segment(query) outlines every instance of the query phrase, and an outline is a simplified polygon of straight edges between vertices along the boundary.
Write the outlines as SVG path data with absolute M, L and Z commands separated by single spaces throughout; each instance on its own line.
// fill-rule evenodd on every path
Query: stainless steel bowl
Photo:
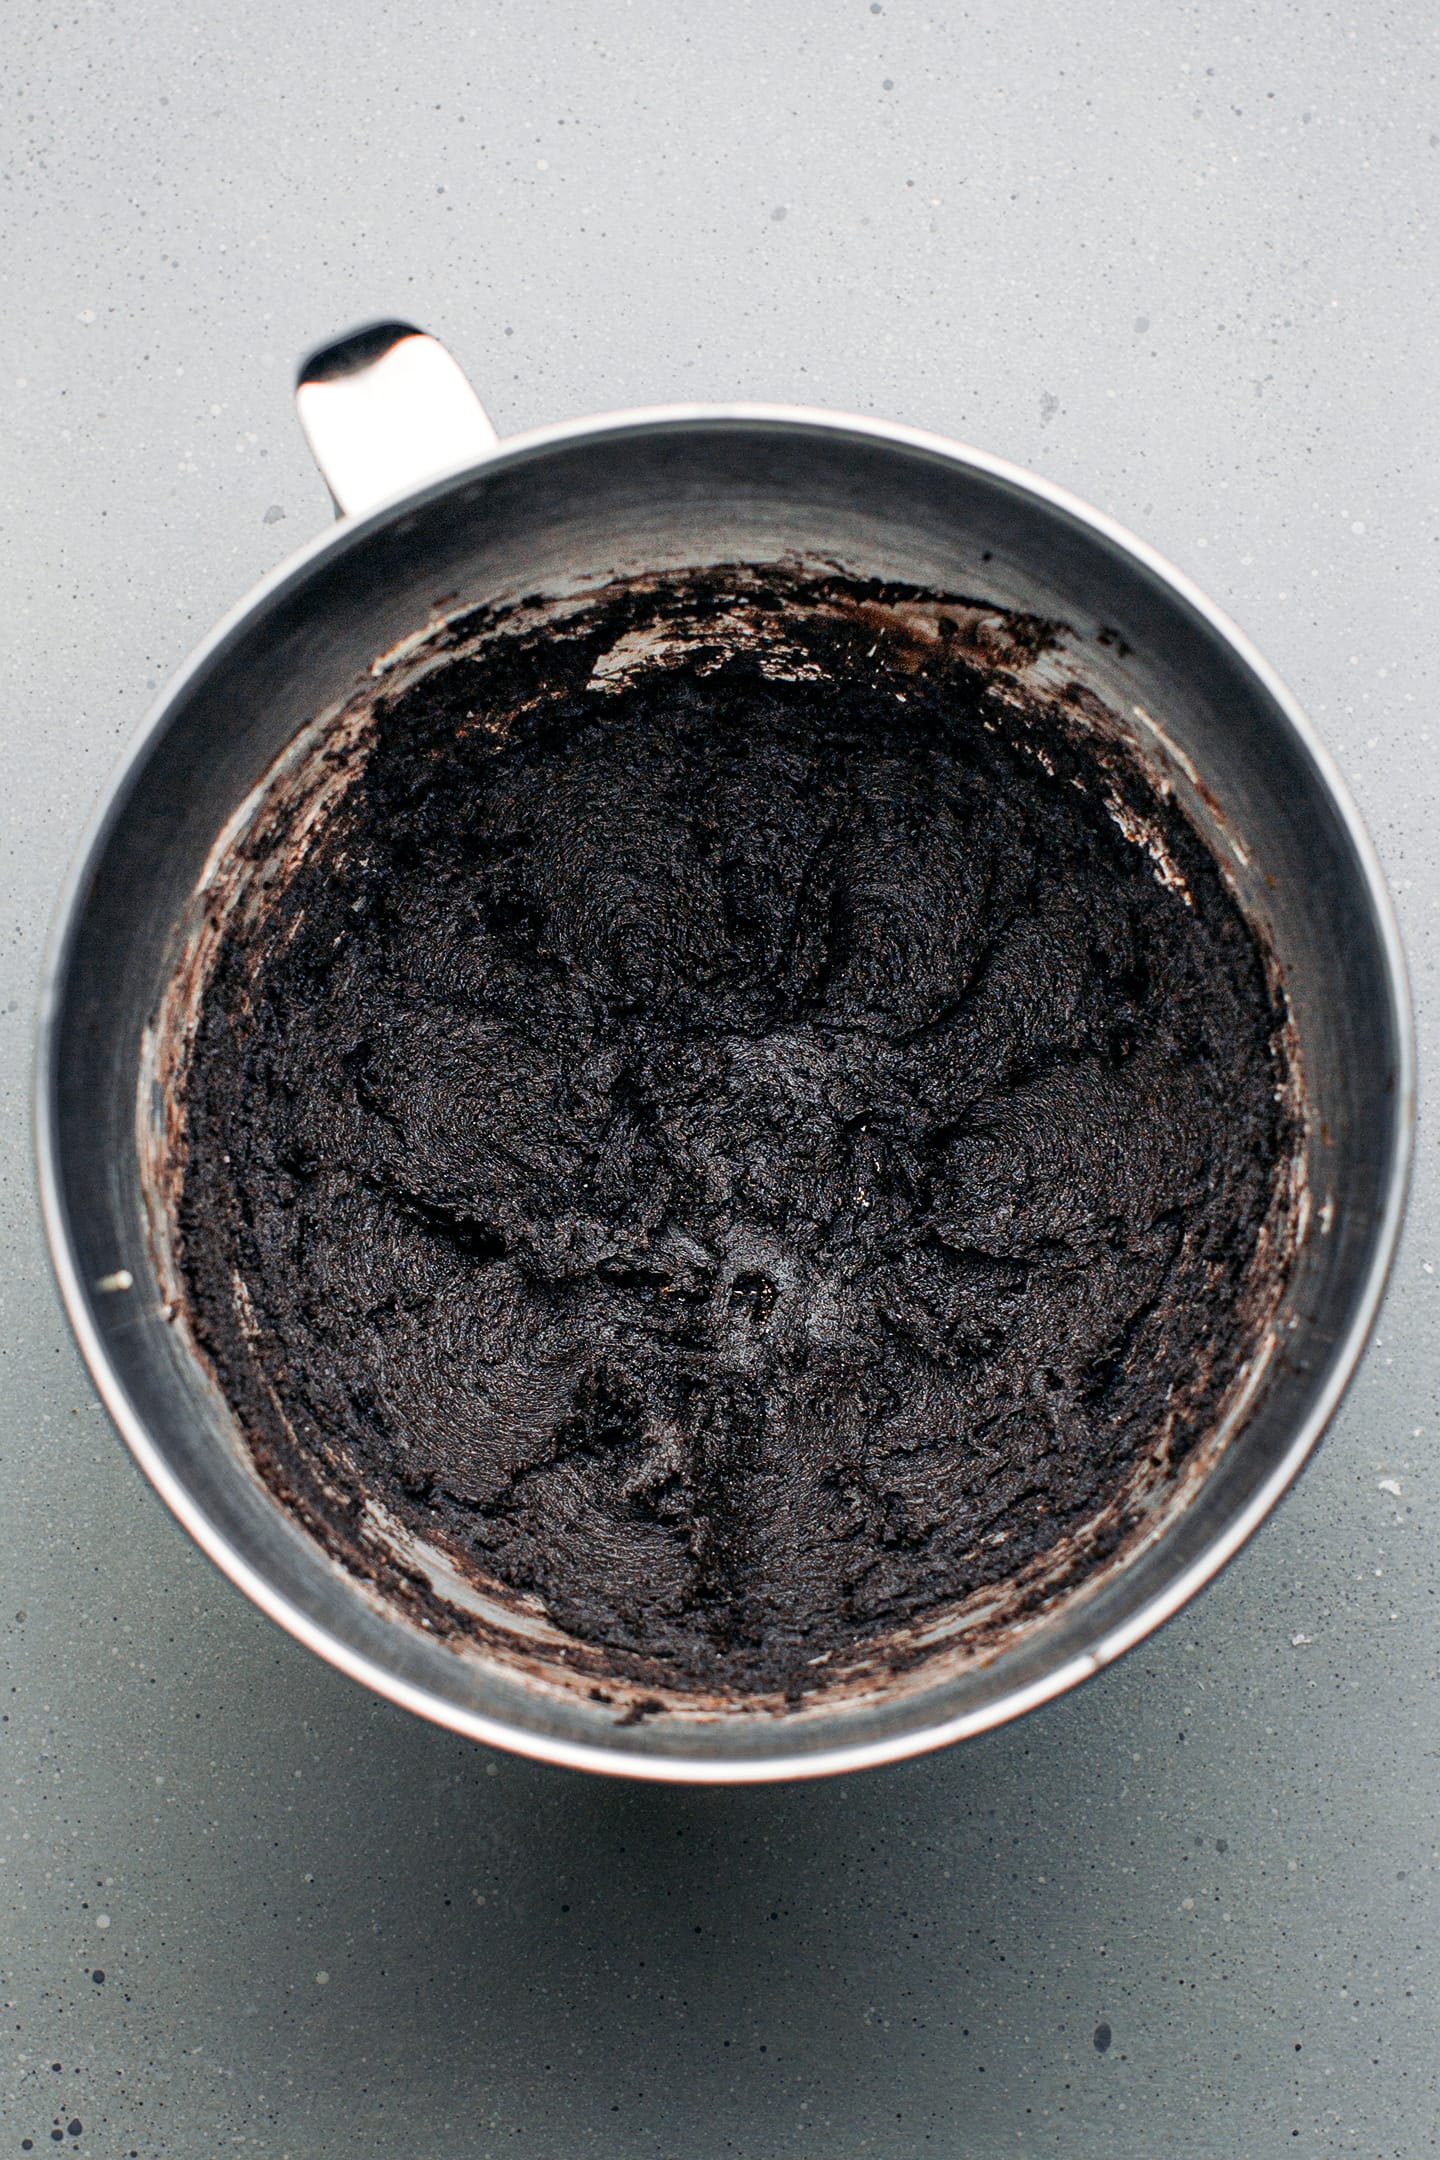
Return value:
M 463 1733 L 559 1763 L 656 1779 L 741 1781 L 826 1773 L 902 1757 L 996 1725 L 1094 1673 L 1173 1614 L 1237 1551 L 1297 1474 L 1342 1395 L 1371 1329 L 1402 1216 L 1413 1118 L 1413 1048 L 1401 950 L 1377 860 L 1341 779 L 1292 698 L 1243 638 L 1185 579 L 1103 516 L 1005 463 L 922 432 L 815 411 L 757 406 L 659 408 L 536 430 L 500 444 L 450 355 L 404 325 L 382 325 L 325 350 L 301 375 L 300 415 L 343 516 L 265 581 L 205 641 L 152 710 L 96 813 L 61 905 L 43 997 L 38 1084 L 39 1179 L 54 1262 L 70 1319 L 100 1394 L 142 1469 L 203 1549 L 261 1608 L 320 1655 L 397 1703 Z M 1283 1307 L 1279 1354 L 1228 1441 L 1149 1546 L 983 1659 L 953 1660 L 933 1680 L 799 1713 L 619 1721 L 612 1707 L 538 1686 L 519 1669 L 449 1648 L 384 1608 L 301 1531 L 248 1467 L 209 1379 L 166 1314 L 147 1232 L 135 1109 L 144 1033 L 176 958 L 178 930 L 219 833 L 285 743 L 440 610 L 572 588 L 622 573 L 813 558 L 1065 622 L 1067 666 L 1117 713 L 1161 721 L 1190 811 L 1227 853 L 1240 900 L 1271 943 L 1290 1002 L 1308 1102 L 1308 1220 Z

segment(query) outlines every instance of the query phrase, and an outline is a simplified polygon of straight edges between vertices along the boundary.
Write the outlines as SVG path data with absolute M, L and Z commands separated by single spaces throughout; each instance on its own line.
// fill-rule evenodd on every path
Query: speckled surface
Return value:
M 328 514 L 287 405 L 294 355 L 345 323 L 394 311 L 439 329 L 470 367 L 501 429 L 649 399 L 741 395 L 831 403 L 939 427 L 1036 466 L 1130 523 L 1202 580 L 1291 680 L 1345 767 L 1392 876 L 1415 977 L 1425 1069 L 1437 1014 L 1436 726 L 1436 26 L 1425 8 L 1042 6 L 571 4 L 249 9 L 21 5 L 8 16 L 3 356 L 6 787 L 3 807 L 0 1644 L 0 2150 L 113 2155 L 519 2155 L 525 2160 L 741 2155 L 1420 2155 L 1440 2143 L 1440 1367 L 1440 1200 L 1429 1138 L 1379 1341 L 1321 1453 L 1286 1506 L 1201 1603 L 1091 1687 L 996 1735 L 919 1763 L 823 1786 L 717 1793 L 630 1789 L 486 1754 L 378 1704 L 288 1642 L 210 1571 L 142 1486 L 91 1398 L 50 1288 L 32 1203 L 26 1099 L 37 957 L 65 860 L 103 775 L 155 688 L 221 610 Z

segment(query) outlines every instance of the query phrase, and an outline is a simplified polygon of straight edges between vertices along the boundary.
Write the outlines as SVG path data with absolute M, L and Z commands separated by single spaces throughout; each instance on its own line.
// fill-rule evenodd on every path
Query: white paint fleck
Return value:
M 315 1979 L 317 1985 L 328 1985 L 330 1978 L 328 1971 L 321 1970 L 316 1972 Z
M 1378 1480 L 1378 1490 L 1397 1497 L 1401 1496 L 1402 1489 L 1400 1483 L 1394 1477 L 1386 1477 Z
M 108 1930 L 111 1925 L 111 1916 L 105 1913 L 101 1913 L 96 1916 L 95 1926 L 100 1930 Z
M 1314 1638 L 1304 1633 L 1297 1633 L 1291 1637 L 1291 1647 L 1298 1647 L 1311 1644 Z

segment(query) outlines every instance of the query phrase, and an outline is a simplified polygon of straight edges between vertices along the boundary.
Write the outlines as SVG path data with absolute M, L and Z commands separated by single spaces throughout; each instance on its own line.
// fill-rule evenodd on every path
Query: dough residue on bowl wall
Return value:
M 985 1657 L 1136 1556 L 1206 1474 L 1262 1381 L 1304 1207 L 1300 1077 L 1281 984 L 1218 859 L 1181 807 L 1154 720 L 1141 738 L 1072 677 L 1060 628 L 969 602 L 782 567 L 695 573 L 455 619 L 377 663 L 367 686 L 296 739 L 216 843 L 149 1043 L 140 1114 L 158 1265 L 176 1319 L 214 1377 L 258 1475 L 343 1568 L 413 1623 L 542 1681 L 641 1709 L 790 1708 L 928 1683 L 957 1660 Z

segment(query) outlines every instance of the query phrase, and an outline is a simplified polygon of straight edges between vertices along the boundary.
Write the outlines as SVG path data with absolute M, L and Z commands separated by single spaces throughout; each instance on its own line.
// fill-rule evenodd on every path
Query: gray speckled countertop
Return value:
M 1351 780 L 1393 880 L 1415 978 L 1424 1066 L 1440 1011 L 1437 838 L 1437 27 L 1421 0 L 1389 6 L 804 0 L 703 7 L 648 0 L 418 0 L 417 7 L 11 2 L 4 41 L 4 925 L 0 942 L 3 1777 L 0 1781 L 0 2160 L 15 2152 L 327 2160 L 771 2156 L 1421 2155 L 1440 2144 L 1440 1275 L 1440 1197 L 1429 1138 L 1380 1335 L 1321 1453 L 1278 1516 L 1200 1604 L 1086 1690 L 981 1741 L 899 1768 L 817 1786 L 717 1792 L 630 1788 L 489 1754 L 382 1705 L 290 1643 L 209 1569 L 143 1486 L 90 1394 L 53 1295 L 32 1204 L 27 1089 L 37 959 L 63 867 L 102 777 L 157 686 L 216 615 L 329 513 L 288 406 L 293 358 L 339 326 L 388 311 L 439 330 L 470 369 L 501 429 L 627 403 L 733 395 L 827 403 L 930 425 L 1037 467 L 1134 526 L 1207 586 L 1294 684 Z

